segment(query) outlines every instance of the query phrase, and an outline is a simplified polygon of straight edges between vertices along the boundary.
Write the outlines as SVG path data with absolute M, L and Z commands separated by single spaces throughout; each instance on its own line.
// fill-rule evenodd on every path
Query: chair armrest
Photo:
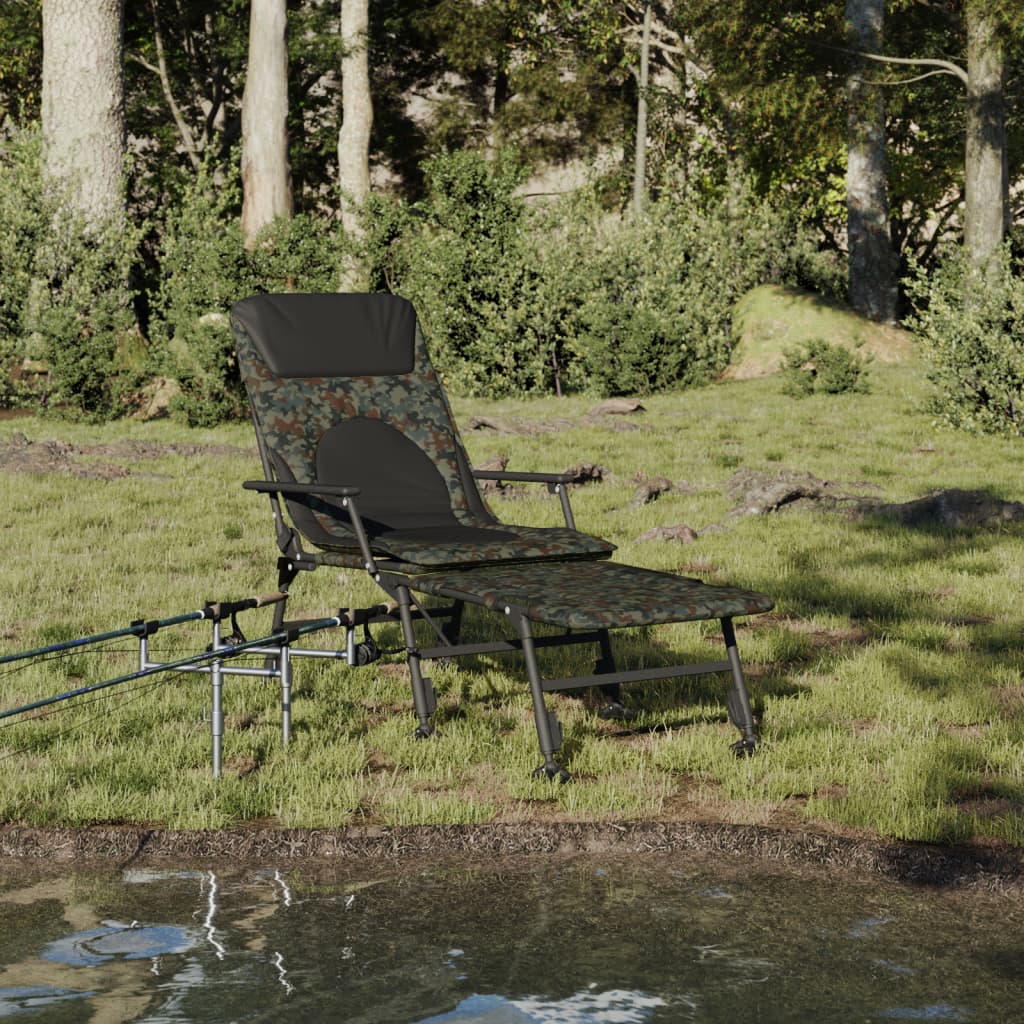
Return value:
M 377 570 L 367 534 L 354 499 L 361 493 L 361 488 L 354 486 L 319 484 L 306 484 L 294 482 L 271 481 L 265 480 L 259 481 L 251 480 L 243 482 L 243 488 L 263 493 L 278 494 L 282 495 L 336 497 L 344 499 L 343 504 L 347 510 L 364 560 L 364 566 L 371 575 L 376 574 Z
M 286 495 L 319 495 L 335 497 L 354 497 L 360 495 L 360 488 L 351 486 L 320 484 L 306 484 L 294 482 L 248 480 L 243 482 L 243 488 L 264 493 L 276 493 Z
M 562 484 L 567 484 L 573 481 L 574 475 L 570 473 L 541 473 L 489 470 L 481 470 L 473 469 L 472 474 L 476 479 L 487 480 L 503 480 L 525 482 L 537 482 L 555 485 Z
M 470 471 L 474 478 L 480 480 L 546 483 L 548 492 L 559 496 L 566 528 L 577 530 L 570 502 L 568 486 L 575 478 L 573 473 L 539 473 L 496 470 L 478 470 L 474 469 Z

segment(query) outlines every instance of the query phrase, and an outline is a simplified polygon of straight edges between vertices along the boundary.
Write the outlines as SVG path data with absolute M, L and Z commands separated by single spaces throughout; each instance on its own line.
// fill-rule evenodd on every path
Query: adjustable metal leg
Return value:
M 418 721 L 416 736 L 420 738 L 426 738 L 434 734 L 434 730 L 430 722 L 430 717 L 436 708 L 436 696 L 430 679 L 422 676 L 420 664 L 420 653 L 416 643 L 411 610 L 411 596 L 407 586 L 398 585 L 395 589 L 409 667 L 414 708 Z
M 542 682 L 536 655 L 531 626 L 529 620 L 521 614 L 514 614 L 513 620 L 519 633 L 531 691 L 537 733 L 544 764 L 533 773 L 538 776 L 543 775 L 564 783 L 570 780 L 570 774 L 555 761 L 554 756 L 562 747 L 562 729 L 554 712 L 549 712 L 546 707 Z
M 753 753 L 760 739 L 755 727 L 749 695 L 736 643 L 735 634 L 731 618 L 722 618 L 721 624 L 733 680 L 733 684 L 727 699 L 727 705 L 732 722 L 741 732 L 742 738 L 731 746 L 734 752 L 741 756 Z
M 464 605 L 464 601 L 455 601 L 452 606 L 448 620 L 442 630 L 445 637 L 450 643 L 455 644 L 459 642 Z
M 290 699 L 291 695 L 291 653 L 288 644 L 282 644 L 280 650 L 279 666 L 278 670 L 280 678 L 282 714 L 281 724 L 282 732 L 282 745 L 287 747 L 290 739 L 291 713 Z
M 292 560 L 286 557 L 278 558 L 278 590 L 287 596 L 290 585 L 294 581 L 300 570 L 296 568 Z M 281 631 L 284 621 L 287 601 L 287 597 L 275 605 L 271 632 Z
M 622 692 L 620 683 L 602 685 L 599 690 L 607 702 L 598 712 L 598 717 L 605 719 L 620 720 L 629 720 L 636 717 L 636 713 L 626 708 L 622 702 Z M 599 641 L 601 656 L 594 669 L 597 674 L 616 672 L 616 665 L 608 629 L 601 629 L 599 636 Z
M 211 712 L 212 766 L 213 778 L 220 778 L 222 769 L 222 745 L 224 726 L 222 700 L 223 680 L 221 660 L 215 660 L 211 666 L 211 679 L 212 701 Z

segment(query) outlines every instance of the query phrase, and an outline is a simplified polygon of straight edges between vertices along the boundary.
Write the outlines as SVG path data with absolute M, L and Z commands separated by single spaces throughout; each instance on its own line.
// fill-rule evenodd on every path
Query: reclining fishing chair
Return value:
M 569 776 L 554 760 L 561 746 L 561 727 L 545 703 L 544 693 L 599 686 L 615 703 L 620 683 L 718 671 L 732 674 L 727 709 L 741 736 L 733 749 L 749 754 L 758 740 L 732 626 L 733 617 L 769 611 L 773 604 L 766 595 L 610 562 L 613 544 L 575 529 L 565 475 L 480 471 L 471 468 L 409 301 L 386 294 L 284 294 L 252 296 L 234 305 L 232 323 L 240 370 L 250 401 L 265 479 L 243 484 L 270 497 L 280 551 L 279 588 L 286 591 L 299 572 L 327 565 L 366 570 L 392 601 L 348 616 L 351 624 L 389 620 L 401 623 L 419 737 L 429 737 L 436 696 L 420 665 L 426 660 L 505 651 L 522 652 L 544 764 L 536 772 L 563 779 Z M 613 658 L 609 629 L 719 618 L 728 655 L 723 661 L 619 671 Z M 475 483 L 478 479 L 539 482 L 559 496 L 566 526 L 545 528 L 503 524 L 490 512 Z M 601 652 L 593 674 L 559 679 L 542 678 L 536 654 L 538 647 L 595 643 Z M 509 620 L 513 636 L 500 642 L 466 643 L 459 636 L 464 604 L 489 608 Z M 534 636 L 535 622 L 559 627 L 559 634 Z M 416 622 L 429 631 L 430 647 L 418 639 Z M 283 603 L 276 610 L 275 630 L 283 625 Z

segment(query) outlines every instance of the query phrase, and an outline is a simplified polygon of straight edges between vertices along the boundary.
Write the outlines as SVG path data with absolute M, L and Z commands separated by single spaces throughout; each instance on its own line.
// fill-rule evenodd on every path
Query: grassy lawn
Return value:
M 506 455 L 510 469 L 561 470 L 585 460 L 606 467 L 605 480 L 574 491 L 578 525 L 618 543 L 620 560 L 760 589 L 776 598 L 775 612 L 742 622 L 738 637 L 762 720 L 763 745 L 749 760 L 731 756 L 721 677 L 645 685 L 626 692 L 641 714 L 630 726 L 598 720 L 580 700 L 551 697 L 565 729 L 563 759 L 576 781 L 561 788 L 529 776 L 539 761 L 527 687 L 514 661 L 486 659 L 431 670 L 439 698 L 437 740 L 417 743 L 404 663 L 395 658 L 358 669 L 322 661 L 297 663 L 292 745 L 280 747 L 278 685 L 238 677 L 226 681 L 225 777 L 211 779 L 207 680 L 195 675 L 162 675 L 57 706 L 36 720 L 0 720 L 0 821 L 41 825 L 128 821 L 194 829 L 248 821 L 300 826 L 552 820 L 705 819 L 835 829 L 944 843 L 989 837 L 1024 844 L 1024 524 L 1014 521 L 955 527 L 809 508 L 740 516 L 724 486 L 739 469 L 805 472 L 881 503 L 906 502 L 949 487 L 983 491 L 1002 501 L 1024 500 L 1017 442 L 952 434 L 932 426 L 920 366 L 874 364 L 869 395 L 787 399 L 777 377 L 739 381 L 647 400 L 625 429 L 585 420 L 593 399 L 454 403 L 475 463 Z M 7 452 L 16 433 L 72 472 L 21 472 L 0 458 L 0 652 L 21 650 L 275 588 L 277 555 L 266 501 L 239 486 L 259 472 L 248 425 L 193 432 L 166 422 L 89 427 L 28 418 L 0 421 L 0 450 Z M 0 710 L 132 670 L 133 642 L 28 666 L 0 666 Z M 378 597 L 359 575 L 322 570 L 296 581 L 291 615 L 316 617 Z M 718 657 L 716 628 L 690 624 L 656 630 L 652 657 Z M 493 499 L 502 518 L 555 525 L 558 503 L 540 491 Z M 209 627 L 188 625 L 158 632 L 152 647 L 166 656 L 203 650 Z M 474 415 L 553 425 L 548 432 L 521 435 L 466 429 Z M 641 509 L 628 507 L 640 473 L 668 477 L 677 487 Z M 701 533 L 693 543 L 636 540 L 650 527 L 682 524 Z M 270 612 L 260 609 L 240 620 L 251 638 L 267 630 Z M 382 630 L 377 642 L 397 647 L 398 630 Z

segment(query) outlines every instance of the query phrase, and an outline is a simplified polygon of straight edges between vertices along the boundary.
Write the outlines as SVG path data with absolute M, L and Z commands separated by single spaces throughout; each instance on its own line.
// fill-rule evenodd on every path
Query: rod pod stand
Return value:
M 292 658 L 299 657 L 344 660 L 351 666 L 375 659 L 361 657 L 355 641 L 355 628 L 381 613 L 383 606 L 343 611 L 334 616 L 291 624 L 268 635 L 252 640 L 243 639 L 234 617 L 242 611 L 284 601 L 288 593 L 281 591 L 230 602 L 207 602 L 201 610 L 163 619 L 136 620 L 126 627 L 0 657 L 0 665 L 55 654 L 122 637 L 133 636 L 139 640 L 138 667 L 136 671 L 84 686 L 0 712 L 0 720 L 164 672 L 205 673 L 210 675 L 211 711 L 212 770 L 215 778 L 222 775 L 224 726 L 223 691 L 225 676 L 232 675 L 278 678 L 281 689 L 282 713 L 282 744 L 287 746 L 291 737 Z M 163 628 L 203 620 L 210 621 L 212 628 L 211 642 L 206 650 L 197 654 L 167 661 L 153 660 L 150 655 L 149 639 Z M 295 642 L 304 635 L 342 626 L 346 632 L 344 650 L 295 648 Z M 267 664 L 275 666 L 262 668 L 232 664 L 233 659 L 244 654 L 263 655 Z M 226 617 L 231 619 L 234 632 L 229 638 L 222 637 L 221 624 Z

